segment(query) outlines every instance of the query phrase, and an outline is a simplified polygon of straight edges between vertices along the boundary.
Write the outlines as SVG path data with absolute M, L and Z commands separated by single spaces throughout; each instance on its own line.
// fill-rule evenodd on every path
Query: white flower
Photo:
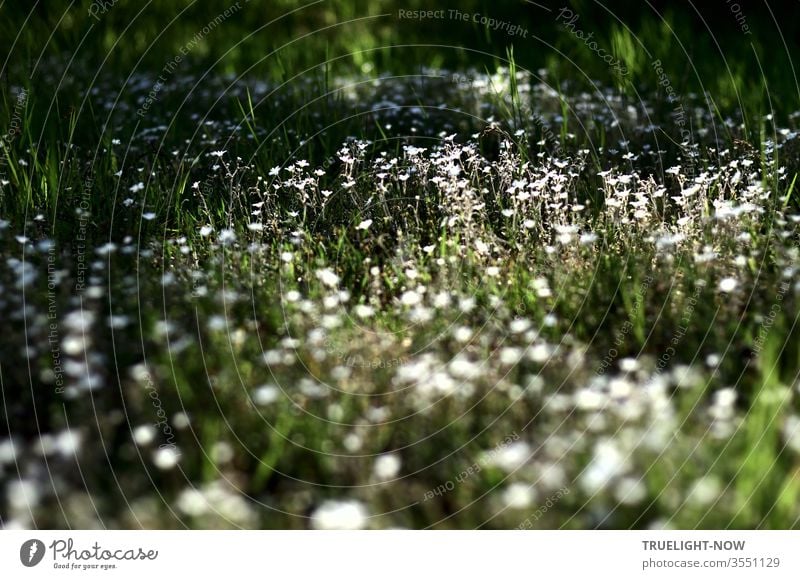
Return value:
M 254 403 L 260 406 L 265 406 L 271 404 L 280 398 L 280 389 L 273 385 L 262 385 L 255 390 L 252 397 Z
M 13 480 L 6 486 L 6 492 L 7 502 L 13 511 L 19 511 L 31 509 L 39 504 L 41 497 L 41 491 L 38 484 L 34 481 L 29 479 L 21 479 L 17 480 Z
M 510 444 L 506 446 L 495 449 L 488 454 L 490 464 L 494 465 L 507 472 L 515 471 L 528 461 L 532 453 L 530 446 L 526 442 L 519 441 Z
M 471 312 L 474 308 L 476 304 L 476 300 L 472 296 L 467 298 L 462 298 L 459 302 L 459 308 L 463 313 L 467 313 Z
M 607 399 L 605 395 L 598 391 L 587 388 L 583 388 L 574 393 L 574 402 L 577 408 L 588 411 L 599 410 L 607 403 Z
M 729 293 L 733 292 L 736 288 L 739 282 L 734 278 L 728 277 L 723 279 L 719 283 L 719 287 L 718 285 L 720 291 L 725 293 Z
M 581 476 L 581 484 L 586 492 L 592 494 L 599 492 L 607 486 L 613 479 L 624 471 L 625 467 L 625 457 L 619 450 L 614 443 L 608 440 L 604 440 L 597 443 L 595 447 L 593 459 L 583 472 Z
M 550 347 L 546 344 L 537 344 L 531 348 L 528 353 L 528 356 L 531 361 L 538 363 L 543 363 L 547 361 L 550 357 L 552 352 Z
M 434 296 L 433 301 L 433 305 L 437 308 L 445 308 L 450 306 L 452 299 L 449 293 L 445 292 L 439 292 Z
M 151 443 L 155 439 L 156 433 L 154 426 L 147 424 L 149 425 L 143 425 L 136 427 L 133 431 L 133 438 L 135 443 L 139 446 L 145 446 Z
M 0 465 L 13 462 L 15 461 L 18 455 L 18 448 L 17 450 L 18 443 L 16 443 L 11 439 L 5 439 L 0 445 Z
M 685 197 L 691 196 L 695 194 L 699 191 L 701 187 L 700 186 L 695 184 L 681 191 L 681 195 Z
M 469 341 L 471 338 L 473 333 L 471 329 L 467 327 L 463 326 L 458 327 L 454 328 L 452 333 L 455 340 L 462 343 Z
M 533 488 L 526 484 L 517 482 L 508 486 L 503 493 L 502 497 L 503 501 L 507 508 L 516 509 L 524 509 L 530 507 L 533 503 L 535 499 L 535 492 Z
M 377 479 L 382 480 L 389 480 L 395 478 L 399 473 L 401 466 L 401 460 L 397 454 L 385 454 L 380 456 L 375 460 L 374 469 L 374 473 Z
M 321 530 L 358 530 L 363 529 L 366 525 L 368 516 L 368 512 L 363 504 L 354 500 L 337 501 L 335 500 L 329 500 L 322 503 L 313 513 L 311 519 L 311 525 L 314 529 Z
M 236 236 L 234 231 L 230 229 L 225 229 L 220 232 L 219 237 L 219 241 L 224 244 L 230 244 L 236 240 Z
M 485 254 L 489 253 L 490 249 L 490 248 L 486 243 L 479 239 L 476 239 L 475 244 L 475 246 L 477 253 L 485 255 Z
M 621 478 L 615 488 L 614 496 L 616 500 L 621 503 L 627 505 L 632 505 L 639 504 L 647 498 L 647 488 L 641 480 L 631 476 Z
M 463 355 L 458 355 L 450 362 L 448 368 L 451 375 L 456 378 L 461 379 L 471 379 L 479 377 L 481 372 L 479 365 L 470 361 Z
M 354 309 L 355 315 L 362 319 L 370 317 L 374 315 L 375 311 L 371 306 L 362 304 L 357 304 Z
M 715 500 L 720 497 L 722 489 L 720 482 L 716 477 L 708 475 L 699 479 L 692 485 L 686 501 L 695 506 L 706 506 L 710 504 Z
M 403 305 L 410 306 L 419 305 L 417 304 L 421 303 L 422 298 L 418 292 L 414 291 L 405 291 L 401 297 L 401 302 Z
M 88 347 L 88 339 L 82 336 L 67 335 L 62 342 L 62 347 L 65 353 L 72 355 L 77 355 L 82 353 Z
M 334 273 L 331 269 L 327 268 L 315 272 L 317 277 L 324 285 L 330 287 L 334 287 L 338 284 L 340 280 L 339 276 Z
M 619 362 L 620 369 L 624 372 L 634 372 L 639 369 L 640 365 L 638 360 L 634 358 L 624 358 Z
M 363 221 L 356 226 L 356 230 L 366 230 L 370 227 L 373 222 L 373 220 L 372 219 L 368 219 Z
M 234 451 L 230 444 L 224 441 L 218 441 L 212 445 L 210 454 L 213 461 L 218 464 L 224 464 L 230 462 L 234 456 Z
M 208 510 L 208 502 L 203 493 L 199 490 L 192 487 L 181 492 L 177 499 L 176 504 L 177 508 L 183 513 L 189 516 L 199 516 L 205 514 Z
M 531 326 L 531 322 L 524 318 L 516 318 L 510 322 L 509 327 L 510 332 L 515 334 L 522 333 L 528 330 Z
M 157 468 L 164 470 L 168 470 L 174 468 L 177 464 L 180 458 L 180 452 L 173 447 L 164 447 L 156 451 L 153 456 L 153 460 Z
M 75 455 L 81 446 L 81 441 L 82 437 L 80 433 L 72 430 L 64 430 L 55 438 L 55 449 L 64 457 L 69 457 Z
M 523 352 L 520 348 L 512 347 L 506 347 L 501 349 L 499 358 L 501 364 L 506 365 L 511 365 L 515 364 L 519 362 L 522 356 Z
M 350 452 L 357 452 L 361 449 L 363 442 L 361 438 L 357 434 L 353 433 L 349 433 L 343 440 L 343 444 L 346 450 Z
M 717 404 L 726 405 L 730 405 L 734 404 L 737 398 L 737 392 L 732 388 L 728 387 L 716 391 L 714 395 L 715 401 Z
M 795 452 L 800 454 L 800 418 L 794 415 L 791 415 L 786 419 L 782 429 L 782 433 L 783 437 L 786 442 L 786 446 Z

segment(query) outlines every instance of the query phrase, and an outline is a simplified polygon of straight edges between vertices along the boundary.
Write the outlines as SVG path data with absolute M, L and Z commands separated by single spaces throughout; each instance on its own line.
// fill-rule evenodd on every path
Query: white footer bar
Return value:
M 327 579 L 454 577 L 461 579 L 513 576 L 539 577 L 583 573 L 588 577 L 752 577 L 767 578 L 800 577 L 800 532 L 786 531 L 360 531 L 348 532 L 280 531 L 0 531 L 0 577 L 75 577 L 87 575 L 117 578 L 167 577 L 171 573 L 199 573 L 203 577 L 263 576 L 268 577 L 323 577 Z

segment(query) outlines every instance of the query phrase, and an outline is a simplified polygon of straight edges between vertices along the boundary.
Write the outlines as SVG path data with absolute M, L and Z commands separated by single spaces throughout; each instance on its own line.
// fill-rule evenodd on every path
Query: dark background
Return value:
M 798 81 L 792 60 L 798 53 L 800 3 L 796 1 L 738 2 L 751 35 L 744 34 L 732 9 L 736 3 L 717 0 L 698 2 L 670 1 L 619 2 L 586 0 L 538 3 L 552 8 L 550 13 L 523 0 L 461 0 L 456 3 L 416 0 L 350 0 L 303 3 L 288 0 L 240 1 L 241 9 L 201 40 L 182 67 L 240 74 L 252 66 L 247 75 L 276 80 L 334 59 L 328 74 L 362 70 L 371 74 L 412 72 L 424 66 L 482 70 L 502 62 L 511 46 L 518 67 L 534 70 L 545 66 L 560 78 L 589 85 L 588 78 L 631 92 L 657 88 L 657 80 L 644 49 L 663 62 L 674 88 L 681 92 L 709 90 L 721 107 L 745 108 L 755 113 L 773 109 L 780 114 L 798 109 Z M 90 1 L 49 0 L 34 2 L 4 2 L 0 8 L 0 41 L 7 84 L 32 82 L 51 66 L 75 76 L 143 71 L 157 73 L 196 33 L 234 3 L 229 0 L 191 1 L 148 1 L 118 0 L 103 13 L 100 2 L 95 3 L 96 19 L 89 15 Z M 529 31 L 528 39 L 510 37 L 502 31 L 490 31 L 476 23 L 445 20 L 418 21 L 397 19 L 398 10 L 453 8 L 520 25 Z M 565 5 L 581 16 L 576 27 L 593 34 L 599 45 L 614 53 L 631 71 L 626 79 L 615 78 L 602 61 L 554 20 L 556 12 Z M 272 24 L 267 23 L 293 10 Z

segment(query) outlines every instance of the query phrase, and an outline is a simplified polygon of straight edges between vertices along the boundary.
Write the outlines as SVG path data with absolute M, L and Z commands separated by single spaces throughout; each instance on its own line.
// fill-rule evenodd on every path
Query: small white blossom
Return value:
M 402 464 L 398 455 L 394 454 L 385 454 L 380 456 L 375 460 L 374 469 L 374 473 L 377 479 L 382 480 L 389 480 L 395 478 L 399 472 Z
M 366 508 L 361 502 L 353 500 L 338 501 L 334 500 L 329 500 L 322 503 L 313 513 L 311 517 L 311 525 L 314 529 L 321 530 L 359 530 L 365 527 L 369 516 Z
M 334 287 L 338 284 L 340 280 L 339 276 L 334 273 L 331 269 L 327 268 L 316 271 L 316 276 L 323 284 L 329 287 Z

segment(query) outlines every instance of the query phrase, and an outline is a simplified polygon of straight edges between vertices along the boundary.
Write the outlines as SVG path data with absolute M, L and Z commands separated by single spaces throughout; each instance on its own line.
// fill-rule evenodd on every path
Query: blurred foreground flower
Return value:
M 322 503 L 313 513 L 311 519 L 311 527 L 318 530 L 358 530 L 362 529 L 366 526 L 368 515 L 366 507 L 358 501 L 352 500 L 338 501 L 334 500 L 330 500 Z

